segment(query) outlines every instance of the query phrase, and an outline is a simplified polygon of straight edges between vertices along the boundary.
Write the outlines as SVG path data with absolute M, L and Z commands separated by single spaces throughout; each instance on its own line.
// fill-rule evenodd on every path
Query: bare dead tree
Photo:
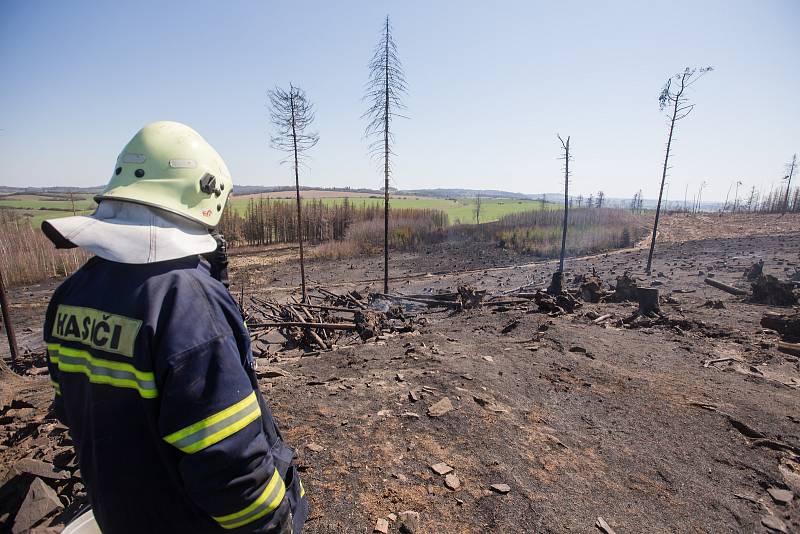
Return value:
M 602 191 L 598 191 L 596 199 L 596 207 L 598 208 L 602 208 L 604 203 L 605 195 L 603 191 L 601 190 Z
M 14 325 L 11 318 L 10 305 L 7 296 L 4 280 L 0 271 L 0 306 L 2 313 L 3 324 L 5 325 L 12 365 L 16 366 L 19 352 L 16 337 Z M 4 361 L 0 358 L 0 375 L 5 374 L 11 374 Z
M 476 194 L 474 211 L 476 220 L 476 224 L 480 224 L 480 218 L 482 203 L 482 199 L 480 193 Z
M 399 111 L 405 109 L 403 98 L 407 91 L 406 81 L 392 33 L 389 16 L 387 14 L 381 36 L 368 65 L 369 75 L 364 100 L 370 105 L 362 117 L 369 120 L 364 133 L 370 139 L 369 150 L 372 157 L 382 162 L 384 178 L 384 293 L 388 293 L 389 231 L 389 183 L 391 172 L 391 160 L 394 138 L 391 127 L 394 118 L 400 116 Z
M 723 214 L 727 209 L 727 208 L 729 197 L 730 192 L 733 186 L 733 181 L 732 181 L 726 194 L 726 196 L 724 204 L 722 210 Z
M 271 146 L 275 149 L 290 154 L 280 163 L 291 163 L 295 175 L 297 214 L 297 233 L 299 244 L 299 250 L 301 273 L 301 286 L 303 302 L 307 301 L 304 264 L 302 212 L 299 182 L 299 169 L 307 155 L 307 151 L 315 146 L 319 140 L 319 134 L 309 130 L 314 119 L 313 105 L 309 100 L 303 90 L 290 84 L 288 92 L 281 88 L 276 88 L 268 92 L 270 103 L 270 117 L 275 131 L 270 140 Z
M 736 182 L 735 195 L 734 202 L 732 210 L 732 213 L 735 213 L 737 211 L 738 203 L 738 192 L 739 186 L 741 186 L 743 182 L 739 180 Z
M 787 185 L 786 192 L 782 208 L 782 213 L 785 213 L 788 207 L 789 201 L 789 194 L 791 186 L 791 182 L 796 166 L 796 154 L 794 154 L 791 163 L 787 164 L 788 172 L 785 178 L 787 181 Z
M 557 136 L 562 146 L 563 156 L 560 158 L 565 162 L 564 167 L 564 214 L 562 226 L 562 237 L 559 266 L 559 272 L 563 273 L 565 256 L 567 231 L 568 220 L 569 200 L 568 188 L 569 184 L 569 163 L 571 158 L 570 149 L 570 136 L 564 141 L 558 133 Z
M 706 181 L 702 181 L 699 186 L 698 190 L 698 194 L 696 195 L 695 200 L 694 213 L 696 213 L 701 210 L 700 209 L 703 189 L 707 186 L 707 182 Z
M 686 68 L 683 72 L 679 73 L 668 79 L 659 96 L 659 107 L 661 111 L 672 107 L 669 131 L 660 186 L 652 235 L 646 270 L 647 275 L 651 274 L 652 260 L 656 241 L 657 229 L 660 215 L 661 203 L 667 172 L 675 124 L 690 114 L 695 104 L 689 104 L 689 100 L 686 94 L 686 90 L 708 72 L 713 70 L 711 66 L 703 68 Z
M 758 194 L 756 190 L 755 186 L 752 186 L 748 199 L 747 204 L 747 211 L 750 212 L 752 211 L 755 204 L 757 204 Z

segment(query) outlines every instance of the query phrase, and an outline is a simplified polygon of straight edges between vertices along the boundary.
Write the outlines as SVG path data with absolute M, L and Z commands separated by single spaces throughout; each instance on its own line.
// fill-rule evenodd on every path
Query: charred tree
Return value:
M 563 152 L 563 159 L 565 163 L 564 170 L 564 214 L 562 226 L 562 236 L 560 256 L 559 267 L 559 272 L 563 274 L 564 268 L 567 231 L 568 222 L 569 200 L 568 186 L 569 184 L 569 164 L 571 156 L 570 153 L 570 135 L 565 142 L 560 135 L 556 135 L 561 143 Z
M 646 269 L 648 275 L 651 271 L 653 254 L 655 247 L 658 223 L 660 215 L 661 203 L 668 168 L 668 164 L 674 131 L 676 123 L 690 114 L 695 104 L 689 104 L 689 100 L 686 94 L 686 90 L 708 72 L 712 70 L 712 67 L 698 68 L 687 68 L 683 71 L 668 79 L 659 96 L 659 110 L 672 109 L 668 138 L 665 155 L 653 229 L 649 254 Z
M 789 169 L 788 175 L 784 178 L 787 180 L 787 187 L 782 209 L 782 213 L 785 213 L 787 211 L 789 202 L 789 193 L 790 191 L 792 178 L 796 167 L 796 154 L 794 154 L 791 163 L 787 165 Z
M 394 117 L 400 116 L 399 111 L 405 108 L 403 98 L 407 90 L 405 78 L 392 33 L 389 17 L 387 14 L 380 39 L 369 63 L 369 77 L 365 99 L 369 106 L 362 118 L 369 120 L 365 131 L 366 137 L 370 139 L 369 150 L 371 155 L 382 163 L 384 179 L 384 293 L 388 293 L 389 231 L 389 186 L 391 171 L 392 146 L 394 141 L 392 126 Z
M 15 329 L 11 318 L 10 305 L 7 297 L 5 285 L 2 274 L 0 271 L 0 307 L 2 310 L 3 325 L 5 325 L 11 359 L 12 366 L 16 366 L 19 352 L 15 333 Z M 0 374 L 4 374 L 8 370 L 4 363 L 0 358 Z
M 474 213 L 475 211 L 476 224 L 480 225 L 480 217 L 481 213 L 482 201 L 480 194 L 477 194 L 475 200 L 475 206 Z
M 301 286 L 303 301 L 307 300 L 304 265 L 302 209 L 299 182 L 299 169 L 309 150 L 318 143 L 319 135 L 315 132 L 309 130 L 314 119 L 313 104 L 308 100 L 303 90 L 290 84 L 288 92 L 281 88 L 276 88 L 268 93 L 271 109 L 270 113 L 271 121 L 275 130 L 271 138 L 271 146 L 275 149 L 289 154 L 281 163 L 291 163 L 294 172 L 296 192 L 297 230 L 296 234 L 299 244 L 299 250 L 301 273 Z

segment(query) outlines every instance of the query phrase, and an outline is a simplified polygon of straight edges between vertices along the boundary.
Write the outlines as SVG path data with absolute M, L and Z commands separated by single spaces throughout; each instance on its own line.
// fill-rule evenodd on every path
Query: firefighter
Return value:
M 44 332 L 57 416 L 69 427 L 96 522 L 104 534 L 158 532 L 178 533 L 243 532 L 300 534 L 309 509 L 293 458 L 259 390 L 254 371 L 248 331 L 236 303 L 221 282 L 210 276 L 215 269 L 202 257 L 218 249 L 212 234 L 234 185 L 220 155 L 193 129 L 175 122 L 156 122 L 143 127 L 121 151 L 106 189 L 94 198 L 98 204 L 95 214 L 44 221 L 41 229 L 58 248 L 82 247 L 95 255 L 55 291 L 46 313 Z

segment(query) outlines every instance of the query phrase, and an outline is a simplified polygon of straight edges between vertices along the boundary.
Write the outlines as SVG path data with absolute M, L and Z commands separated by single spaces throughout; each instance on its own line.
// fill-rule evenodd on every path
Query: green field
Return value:
M 9 195 L 0 197 L 0 208 L 13 208 L 15 214 L 28 218 L 33 226 L 38 227 L 44 219 L 62 217 L 72 215 L 72 204 L 70 200 L 64 200 L 63 196 L 55 197 L 40 195 Z M 475 222 L 475 199 L 401 198 L 390 200 L 392 207 L 399 208 L 434 209 L 445 211 L 448 215 L 450 224 L 469 224 Z M 541 201 L 527 200 L 487 198 L 482 199 L 480 222 L 492 222 L 509 213 L 541 209 L 542 205 Z M 89 213 L 94 204 L 90 195 L 75 195 L 75 209 L 80 214 Z M 375 197 L 347 198 L 353 206 L 372 205 L 383 205 L 383 198 Z M 239 213 L 244 212 L 251 198 L 234 196 L 229 205 Z M 339 197 L 315 199 L 328 205 L 344 202 L 345 196 Z M 270 199 L 270 202 L 292 202 L 287 199 Z M 552 204 L 546 204 L 547 209 L 558 208 Z M 306 198 L 304 202 L 312 201 Z
M 26 194 L 22 195 L 6 195 L 0 196 L 0 209 L 11 208 L 9 212 L 14 215 L 29 220 L 32 226 L 39 227 L 42 221 L 46 219 L 63 217 L 72 215 L 73 202 L 68 199 L 68 195 L 41 195 Z M 76 214 L 90 214 L 95 205 L 90 195 L 80 194 L 74 194 L 74 205 Z
M 390 206 L 398 208 L 435 209 L 445 211 L 448 215 L 450 224 L 466 224 L 475 223 L 475 199 L 402 198 L 400 199 L 390 199 Z M 542 205 L 541 201 L 508 199 L 487 198 L 481 200 L 481 212 L 480 223 L 495 221 L 506 214 L 537 209 L 541 209 Z M 352 206 L 373 205 L 383 205 L 383 199 L 376 197 L 365 198 L 361 197 L 348 199 Z M 232 206 L 238 213 L 243 213 L 250 199 L 233 197 Z M 345 197 L 316 199 L 326 204 L 342 203 Z M 270 202 L 288 202 L 291 200 L 279 199 L 270 199 Z M 549 209 L 556 208 L 552 203 L 544 205 Z

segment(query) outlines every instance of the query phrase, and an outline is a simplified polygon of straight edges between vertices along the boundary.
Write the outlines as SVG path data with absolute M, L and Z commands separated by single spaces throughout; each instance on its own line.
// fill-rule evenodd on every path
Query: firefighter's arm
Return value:
M 263 430 L 260 408 L 254 391 L 244 369 L 233 337 L 224 335 L 182 353 L 168 357 L 161 372 L 159 390 L 161 401 L 159 423 L 161 435 L 178 456 L 178 467 L 186 490 L 195 503 L 223 528 L 238 532 L 281 533 L 290 513 L 288 499 L 284 499 L 286 488 L 272 457 Z

